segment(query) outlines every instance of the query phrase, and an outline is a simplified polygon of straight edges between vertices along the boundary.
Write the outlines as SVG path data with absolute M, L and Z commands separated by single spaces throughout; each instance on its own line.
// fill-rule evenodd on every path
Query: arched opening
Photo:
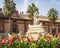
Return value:
M 16 20 L 13 20 L 12 27 L 12 32 L 14 33 L 18 33 L 19 31 L 18 30 L 18 26 Z

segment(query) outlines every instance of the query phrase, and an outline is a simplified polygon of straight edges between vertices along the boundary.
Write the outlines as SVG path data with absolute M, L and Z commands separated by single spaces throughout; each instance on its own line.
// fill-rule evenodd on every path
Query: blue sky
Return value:
M 60 0 L 14 0 L 14 1 L 16 4 L 16 8 L 19 12 L 24 11 L 24 14 L 26 12 L 28 5 L 32 4 L 30 3 L 35 3 L 38 8 L 39 8 L 39 13 L 40 11 L 39 15 L 47 16 L 48 11 L 50 8 L 54 8 L 59 11 L 59 16 L 60 14 Z M 3 6 L 3 1 L 5 0 L 0 0 L 0 8 L 4 7 Z

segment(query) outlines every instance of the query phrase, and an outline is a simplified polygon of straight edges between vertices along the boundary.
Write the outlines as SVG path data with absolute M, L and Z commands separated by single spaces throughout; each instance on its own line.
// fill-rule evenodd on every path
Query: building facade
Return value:
M 39 17 L 40 21 L 41 22 L 42 22 L 44 27 L 45 27 L 47 32 L 54 34 L 55 33 L 60 33 L 60 19 L 58 18 L 55 22 L 55 31 L 53 30 L 53 26 L 52 22 L 48 19 L 49 18 L 45 16 L 41 16 Z
M 23 35 L 24 34 L 27 32 L 28 28 L 28 24 L 32 24 L 32 21 L 29 17 L 28 19 L 28 15 L 23 13 L 23 12 L 19 14 L 18 13 L 17 11 L 15 14 L 11 16 L 10 25 L 10 32 L 13 33 L 17 33 L 21 31 Z M 38 16 L 38 17 L 41 23 L 42 21 L 43 25 L 47 32 L 51 33 L 60 33 L 60 19 L 57 19 L 55 23 L 55 32 L 53 30 L 53 25 L 52 27 L 53 24 L 49 21 L 48 17 L 44 16 Z M 2 12 L 2 9 L 0 9 L 0 33 L 5 33 L 9 32 L 9 16 L 4 16 Z
M 25 17 L 23 16 L 28 16 L 22 13 L 18 14 L 18 12 L 15 13 L 17 14 L 12 15 L 10 19 L 10 30 L 9 27 L 9 16 L 4 16 L 2 12 L 2 9 L 0 9 L 0 33 L 5 33 L 9 32 L 9 29 L 11 33 L 17 33 L 21 31 L 23 35 L 26 31 L 27 33 L 28 25 L 29 24 L 31 24 L 31 19 L 27 18 L 29 17 Z

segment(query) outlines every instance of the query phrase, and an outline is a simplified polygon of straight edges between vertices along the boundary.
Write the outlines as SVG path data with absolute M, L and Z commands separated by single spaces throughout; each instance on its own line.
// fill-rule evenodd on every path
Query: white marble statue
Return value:
M 37 17 L 37 13 L 35 13 L 34 18 L 34 25 L 37 25 L 39 23 L 39 19 Z
M 11 37 L 11 35 L 12 34 L 8 33 L 8 37 Z
M 35 16 L 34 19 L 34 25 L 38 25 L 39 21 L 39 18 L 38 20 Z
M 26 34 L 26 36 L 33 36 L 31 37 L 35 40 L 39 38 L 38 37 L 41 35 L 39 34 L 43 35 L 47 33 L 46 32 L 42 24 L 42 21 L 39 25 L 39 20 L 36 15 L 35 13 L 34 18 L 34 24 L 32 25 L 29 24 L 28 26 L 29 28 Z
M 19 31 L 18 36 L 21 36 L 22 32 L 23 31 Z

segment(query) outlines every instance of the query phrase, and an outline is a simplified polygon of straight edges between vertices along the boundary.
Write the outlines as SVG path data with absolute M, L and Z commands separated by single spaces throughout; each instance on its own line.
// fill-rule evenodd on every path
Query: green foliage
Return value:
M 2 35 L 0 35 L 0 38 L 2 38 Z
M 18 34 L 14 33 L 10 36 L 18 38 Z
M 57 48 L 60 48 L 60 37 L 56 42 Z
M 9 48 L 8 44 L 5 44 L 0 47 L 2 48 Z
M 52 48 L 57 48 L 56 43 L 56 41 L 50 41 L 51 47 Z
M 58 16 L 59 15 L 57 10 L 53 8 L 51 8 L 48 12 L 48 16 L 49 20 L 53 21 L 57 20 Z
M 38 45 L 35 43 L 30 43 L 32 44 L 28 47 L 31 48 L 38 48 Z
M 16 11 L 16 9 L 15 5 L 17 5 L 12 1 L 14 0 L 4 0 L 4 2 L 3 11 L 4 15 L 8 16 L 12 14 Z
M 40 39 L 38 39 L 38 41 L 35 41 L 35 40 L 29 42 L 27 41 L 28 39 L 21 36 L 21 38 L 20 38 L 19 37 L 17 38 L 17 37 L 15 37 L 16 36 L 16 34 L 14 34 L 14 37 L 11 38 L 9 39 L 7 39 L 8 41 L 7 43 L 4 43 L 2 41 L 0 42 L 0 48 L 60 48 L 60 38 L 51 36 L 51 39 L 50 36 L 47 35 L 48 38 L 45 37 L 42 37 L 40 36 Z M 5 39 L 5 42 L 6 42 L 6 39 Z M 4 44 L 1 44 L 1 42 Z M 19 40 L 19 39 L 21 39 Z M 50 39 L 48 40 L 48 39 Z M 27 40 L 26 39 L 27 39 Z M 10 41 L 10 42 L 9 42 Z
M 7 44 L 2 45 L 1 48 L 60 48 L 60 40 L 54 41 L 44 41 L 43 39 L 38 42 L 28 42 L 30 43 L 24 42 L 26 41 L 21 42 L 17 40 L 13 41 L 12 45 L 10 46 Z
M 20 46 L 19 45 L 19 41 L 17 40 L 13 42 L 11 48 L 19 48 Z
M 33 18 L 33 16 L 35 15 L 36 11 L 38 15 L 39 11 L 37 7 L 36 7 L 34 3 L 32 3 L 32 4 L 28 6 L 27 13 L 29 13 L 29 18 Z
M 38 48 L 43 48 L 44 46 L 45 41 L 42 39 L 38 42 Z
M 59 15 L 57 10 L 53 8 L 51 8 L 48 12 L 48 17 L 50 21 L 51 21 L 53 25 L 53 29 L 55 30 L 55 21 L 57 20 L 58 16 Z M 55 35 L 55 34 L 56 33 L 52 34 Z

